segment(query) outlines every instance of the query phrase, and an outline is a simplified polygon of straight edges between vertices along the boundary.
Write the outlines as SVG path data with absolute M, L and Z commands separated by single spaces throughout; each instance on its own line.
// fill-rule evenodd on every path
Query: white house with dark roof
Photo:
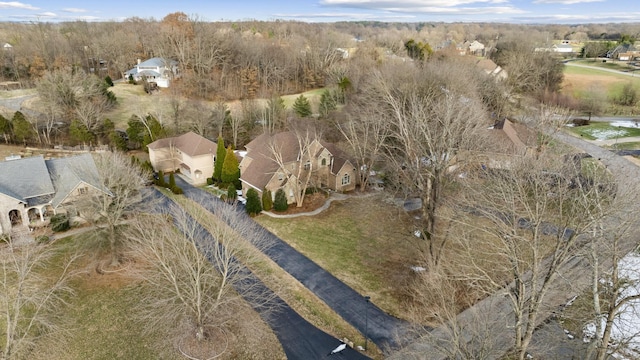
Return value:
M 159 58 L 161 57 L 155 57 L 142 62 L 139 59 L 137 65 L 133 68 L 123 73 L 124 80 L 127 81 L 130 75 L 136 81 L 140 81 L 144 78 L 149 82 L 157 84 L 158 87 L 165 88 L 169 87 L 171 80 L 179 76 L 178 67 L 178 62 L 174 60 Z
M 154 171 L 173 172 L 178 171 L 187 177 L 195 185 L 206 183 L 206 178 L 212 176 L 217 145 L 216 143 L 204 137 L 193 132 L 188 133 L 175 137 L 160 139 L 148 145 L 150 161 L 153 167 Z
M 44 223 L 52 215 L 59 212 L 64 212 L 80 197 L 96 191 L 108 192 L 102 184 L 94 161 L 91 154 L 86 154 L 64 158 L 45 160 L 42 156 L 38 156 L 0 162 L 0 234 L 8 234 L 15 228 L 24 228 L 30 224 Z

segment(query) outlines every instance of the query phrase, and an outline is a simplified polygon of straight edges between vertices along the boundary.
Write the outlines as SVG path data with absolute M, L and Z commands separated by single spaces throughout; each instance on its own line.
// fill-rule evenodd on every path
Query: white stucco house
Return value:
M 13 231 L 20 231 L 43 224 L 54 214 L 69 211 L 75 209 L 73 205 L 80 197 L 87 196 L 95 192 L 109 193 L 100 180 L 99 174 L 91 154 L 86 154 L 63 158 L 45 160 L 42 156 L 38 156 L 0 162 L 0 234 L 9 234 Z
M 148 82 L 157 84 L 158 87 L 165 88 L 169 87 L 171 81 L 179 76 L 178 62 L 174 60 L 166 59 L 158 57 L 155 57 L 142 62 L 139 58 L 137 65 L 133 68 L 123 73 L 123 78 L 126 82 L 131 75 L 135 81 L 141 81 L 144 77 Z
M 216 143 L 204 137 L 193 132 L 188 133 L 175 137 L 160 139 L 147 145 L 149 152 L 150 161 L 153 167 L 154 171 L 161 171 L 166 173 L 178 171 L 189 179 L 194 185 L 198 185 L 206 183 L 206 179 L 212 176 L 214 167 L 214 163 L 217 147 Z

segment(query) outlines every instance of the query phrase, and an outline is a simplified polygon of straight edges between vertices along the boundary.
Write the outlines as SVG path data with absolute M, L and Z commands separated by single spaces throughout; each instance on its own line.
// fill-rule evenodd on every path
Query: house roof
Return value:
M 193 132 L 189 132 L 179 136 L 160 139 L 153 142 L 147 145 L 148 149 L 156 150 L 162 148 L 167 148 L 171 146 L 175 147 L 184 153 L 192 157 L 215 153 L 218 145 L 214 142 L 204 137 Z
M 102 186 L 97 169 L 91 155 L 89 153 L 60 159 L 44 160 L 43 156 L 38 156 L 8 161 L 0 162 L 0 192 L 25 203 L 29 206 L 51 203 L 56 208 L 81 182 L 103 191 L 108 191 Z
M 102 184 L 96 165 L 90 153 L 80 155 L 71 157 L 47 160 L 46 163 L 55 191 L 55 195 L 51 201 L 52 205 L 56 207 L 61 204 L 77 186 L 83 183 L 93 187 L 104 192 L 110 192 Z
M 36 156 L 15 160 L 0 162 L 0 192 L 11 197 L 27 203 L 28 199 L 53 194 L 54 190 L 43 156 Z
M 285 163 L 297 160 L 299 149 L 298 140 L 293 132 L 282 132 L 270 136 L 269 134 L 261 134 L 245 146 L 247 150 L 245 157 L 250 158 L 252 161 L 241 174 L 241 180 L 251 185 L 260 190 L 264 188 L 279 168 L 277 162 L 273 160 L 270 147 L 273 143 L 282 155 Z
M 247 153 L 245 157 L 250 158 L 251 161 L 241 174 L 241 180 L 258 189 L 263 189 L 278 170 L 280 166 L 273 160 L 270 148 L 273 144 L 282 155 L 284 164 L 298 160 L 300 151 L 299 144 L 295 132 L 288 132 L 283 132 L 272 135 L 262 134 L 246 145 Z M 320 140 L 320 144 L 333 156 L 333 161 L 331 165 L 331 173 L 336 174 L 344 165 L 349 159 L 346 153 L 333 144 Z
M 162 67 L 168 65 L 168 66 L 177 65 L 177 61 L 173 60 L 169 60 L 158 57 L 154 57 L 144 61 L 137 65 L 139 67 Z

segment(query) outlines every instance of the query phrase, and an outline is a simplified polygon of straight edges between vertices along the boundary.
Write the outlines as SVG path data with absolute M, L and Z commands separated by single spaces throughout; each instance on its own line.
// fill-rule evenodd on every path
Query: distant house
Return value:
M 108 193 L 108 189 L 103 186 L 97 169 L 91 154 L 86 154 L 64 158 L 46 160 L 41 156 L 5 161 L 0 163 L 0 234 L 8 234 L 15 230 L 19 231 L 25 229 L 28 225 L 45 223 L 55 213 L 75 212 L 73 203 L 79 198 L 97 191 Z
M 640 51 L 633 45 L 629 44 L 621 44 L 607 52 L 606 57 L 611 59 L 615 59 L 624 60 L 619 58 L 622 56 L 628 60 L 632 59 L 635 54 L 640 55 Z
M 171 80 L 179 76 L 178 67 L 178 61 L 155 57 L 142 62 L 138 58 L 138 64 L 133 68 L 123 73 L 123 77 L 125 81 L 129 79 L 130 75 L 135 81 L 140 81 L 144 79 L 151 83 L 155 83 L 158 87 L 165 88 L 169 87 Z
M 11 44 L 7 43 L 3 43 L 2 48 L 4 49 L 2 50 L 8 51 L 13 49 L 13 46 Z
M 148 145 L 150 161 L 153 167 L 154 171 L 172 172 L 177 171 L 189 178 L 194 185 L 197 185 L 206 183 L 206 178 L 212 176 L 217 145 L 216 143 L 193 132 L 189 132 L 180 136 L 161 139 L 153 142 Z
M 554 44 L 552 47 L 552 51 L 560 53 L 571 53 L 574 51 L 572 46 L 570 44 L 566 44 L 562 43 L 564 44 Z
M 508 169 L 514 157 L 528 156 L 534 153 L 537 140 L 536 133 L 525 125 L 512 122 L 505 118 L 498 121 L 492 126 L 481 136 L 483 140 L 480 152 L 476 156 L 485 167 L 492 168 Z
M 300 181 L 295 177 L 296 169 L 300 168 L 304 171 L 311 171 L 312 185 L 342 192 L 355 190 L 357 175 L 356 167 L 346 154 L 333 144 L 317 139 L 313 139 L 306 154 L 302 154 L 296 134 L 292 132 L 283 132 L 272 135 L 262 134 L 245 146 L 248 151 L 240 163 L 242 190 L 244 195 L 250 187 L 262 194 L 263 189 L 271 190 L 273 197 L 278 189 L 284 189 L 289 203 L 295 202 L 293 183 Z M 277 149 L 283 158 L 284 169 L 274 159 L 272 149 Z
M 498 80 L 502 80 L 507 79 L 508 75 L 506 71 L 490 59 L 482 59 L 476 62 L 476 66 L 483 70 L 488 74 L 492 76 Z

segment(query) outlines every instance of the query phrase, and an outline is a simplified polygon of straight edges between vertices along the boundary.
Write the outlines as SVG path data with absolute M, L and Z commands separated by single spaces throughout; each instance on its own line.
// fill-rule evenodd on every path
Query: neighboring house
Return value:
M 13 49 L 13 46 L 12 45 L 8 43 L 4 43 L 2 46 L 3 50 L 4 50 L 8 51 Z
M 174 60 L 171 60 L 155 57 L 142 62 L 138 58 L 138 64 L 133 68 L 123 73 L 123 77 L 126 82 L 131 75 L 135 81 L 140 81 L 144 78 L 151 83 L 155 83 L 159 87 L 165 88 L 169 87 L 171 80 L 179 76 L 178 67 L 178 62 Z
M 457 45 L 457 49 L 460 53 L 460 55 L 471 55 L 484 56 L 485 46 L 485 45 L 481 43 L 476 40 L 472 41 L 474 42 L 466 41 L 462 44 L 458 46 Z
M 628 44 L 623 44 L 619 45 L 613 49 L 608 51 L 606 55 L 607 58 L 615 59 L 619 59 L 619 57 L 623 54 L 640 54 L 640 52 L 634 45 Z
M 193 132 L 188 133 L 175 137 L 160 139 L 148 145 L 150 161 L 153 167 L 154 171 L 172 172 L 177 171 L 189 178 L 194 185 L 198 185 L 206 183 L 206 178 L 211 177 L 213 174 L 215 155 L 217 147 L 216 143 L 201 136 Z
M 507 72 L 493 61 L 489 59 L 482 59 L 478 61 L 477 60 L 476 65 L 483 70 L 488 74 L 499 80 L 505 80 L 508 76 Z
M 298 167 L 312 172 L 310 186 L 324 187 L 336 191 L 344 192 L 355 190 L 357 178 L 358 180 L 355 162 L 351 161 L 345 153 L 333 144 L 317 139 L 312 140 L 305 155 L 301 153 L 300 144 L 294 132 L 282 132 L 274 135 L 262 134 L 245 146 L 248 151 L 240 163 L 242 191 L 245 196 L 248 188 L 254 188 L 261 196 L 263 189 L 270 190 L 274 197 L 277 190 L 282 188 L 285 192 L 289 203 L 295 202 L 293 185 L 299 180 L 295 177 Z M 284 169 L 275 161 L 272 148 L 278 149 L 283 159 Z
M 80 197 L 99 191 L 108 193 L 100 181 L 99 174 L 91 154 L 86 154 L 64 158 L 45 160 L 42 156 L 38 156 L 0 162 L 0 234 L 9 234 L 13 229 L 22 230 L 29 225 L 37 226 L 44 223 L 54 214 L 58 213 L 73 212 L 73 204 Z
M 574 51 L 572 46 L 571 45 L 566 43 L 561 43 L 563 44 L 554 44 L 552 47 L 552 51 L 560 53 L 571 53 Z
M 534 154 L 536 145 L 537 137 L 534 131 L 524 125 L 515 123 L 505 118 L 497 122 L 482 135 L 482 149 L 475 155 L 483 166 L 490 168 L 497 168 L 508 169 L 514 157 L 528 156 Z

